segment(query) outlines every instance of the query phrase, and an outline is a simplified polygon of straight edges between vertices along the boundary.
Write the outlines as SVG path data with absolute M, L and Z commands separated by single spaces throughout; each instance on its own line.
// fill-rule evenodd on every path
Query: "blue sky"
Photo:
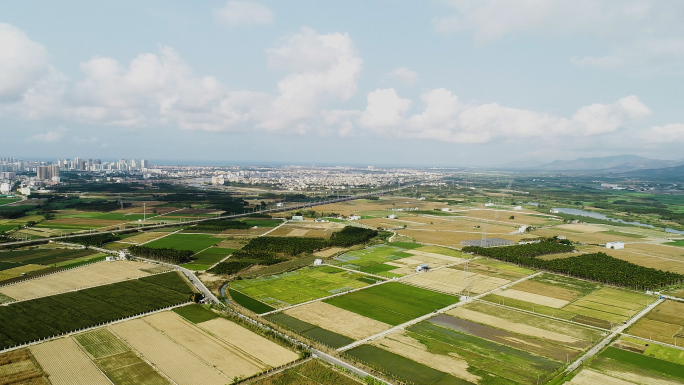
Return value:
M 139 158 L 193 162 L 283 164 L 296 163 L 440 166 L 493 165 L 631 153 L 661 159 L 683 159 L 684 121 L 682 114 L 684 63 L 684 3 L 674 0 L 652 1 L 555 0 L 297 1 L 44 1 L 0 2 L 0 122 L 4 143 L 0 156 L 49 159 L 60 157 Z

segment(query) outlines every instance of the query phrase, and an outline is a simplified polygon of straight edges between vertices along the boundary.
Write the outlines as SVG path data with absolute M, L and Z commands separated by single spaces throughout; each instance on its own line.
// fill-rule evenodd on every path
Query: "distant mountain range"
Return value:
M 651 159 L 633 155 L 619 155 L 615 156 L 588 158 L 581 158 L 574 160 L 558 160 L 548 163 L 539 165 L 535 164 L 531 164 L 524 168 L 531 170 L 554 171 L 592 171 L 615 172 L 622 172 L 638 170 L 647 170 L 671 168 L 677 168 L 684 165 L 684 159 L 680 160 L 663 160 Z M 519 164 L 511 167 L 522 168 Z M 676 169 L 667 172 L 676 173 Z M 684 169 L 683 166 L 679 172 Z

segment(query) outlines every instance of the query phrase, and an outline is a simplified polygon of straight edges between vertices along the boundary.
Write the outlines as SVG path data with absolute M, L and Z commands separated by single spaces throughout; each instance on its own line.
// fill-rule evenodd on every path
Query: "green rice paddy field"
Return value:
M 684 382 L 684 365 L 613 347 L 609 346 L 591 361 L 589 368 L 619 378 L 625 375 L 634 374 L 646 379 L 651 379 L 653 383 L 665 383 L 659 381 L 670 381 L 666 383 L 681 383 Z
M 172 311 L 178 314 L 189 321 L 195 323 L 199 323 L 211 320 L 219 317 L 219 315 L 201 305 L 197 304 L 193 304 L 185 306 L 174 308 Z
M 338 268 L 327 266 L 320 267 L 308 267 L 296 271 L 260 278 L 236 281 L 232 283 L 231 288 L 244 294 L 256 300 L 275 308 L 280 308 L 300 303 L 367 286 L 379 280 L 358 273 L 354 273 Z
M 385 284 L 375 286 L 341 296 L 328 299 L 324 302 L 361 315 L 370 318 L 393 325 L 398 325 L 413 319 L 458 302 L 458 298 L 424 289 L 406 285 L 396 282 L 390 282 Z
M 184 234 L 176 233 L 151 242 L 144 245 L 147 247 L 156 248 L 171 248 L 179 250 L 190 250 L 196 253 L 220 242 L 222 238 L 216 238 L 208 234 Z
M 384 264 L 385 262 L 413 256 L 405 251 L 407 248 L 403 247 L 386 245 L 377 245 L 361 250 L 349 252 L 334 258 L 330 262 L 331 264 L 364 272 L 379 275 L 386 276 L 390 278 L 402 276 L 399 274 L 390 273 L 398 267 Z

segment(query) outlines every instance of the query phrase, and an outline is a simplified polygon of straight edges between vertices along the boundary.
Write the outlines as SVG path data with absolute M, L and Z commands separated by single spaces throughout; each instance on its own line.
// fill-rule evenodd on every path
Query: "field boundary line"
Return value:
M 180 229 L 173 232 L 168 233 L 158 238 L 157 238 L 147 241 L 146 242 L 137 244 L 138 246 L 142 246 L 148 243 L 162 239 L 169 236 L 173 234 L 175 234 L 185 229 Z
M 204 363 L 210 368 L 216 371 L 226 378 L 231 379 L 228 375 L 224 373 L 215 366 L 208 362 L 193 351 L 189 348 L 174 339 L 169 335 L 146 320 L 142 319 L 143 323 L 144 322 L 172 342 L 188 352 Z
M 172 379 L 164 372 L 160 368 L 150 361 L 140 352 L 134 348 L 124 339 L 120 336 L 113 330 L 108 327 L 107 328 L 118 340 L 126 345 L 133 352 L 145 362 L 149 364 L 156 372 L 160 374 L 172 383 L 176 385 L 180 385 Z
M 621 335 L 623 331 L 629 327 L 660 304 L 666 300 L 662 298 L 659 298 L 638 313 L 629 320 L 612 332 L 605 338 L 572 363 L 565 369 L 564 373 L 568 374 L 575 370 L 588 359 L 595 355 L 612 341 L 616 336 Z
M 71 336 L 67 337 L 72 341 L 86 358 L 95 366 L 112 385 L 115 385 L 113 381 L 106 374 L 93 360 L 90 356 L 78 342 Z
M 405 329 L 405 328 L 431 318 L 438 314 L 442 314 L 452 309 L 474 301 L 489 294 L 493 291 L 500 289 L 504 287 L 509 287 L 542 274 L 542 272 L 538 272 L 522 278 L 508 283 L 499 287 L 484 293 L 479 294 L 473 297 L 469 297 L 462 301 L 459 301 L 443 308 L 406 322 L 395 326 L 389 329 L 377 334 L 355 342 L 337 349 L 338 352 L 343 352 L 351 349 L 376 339 L 384 337 L 394 332 Z

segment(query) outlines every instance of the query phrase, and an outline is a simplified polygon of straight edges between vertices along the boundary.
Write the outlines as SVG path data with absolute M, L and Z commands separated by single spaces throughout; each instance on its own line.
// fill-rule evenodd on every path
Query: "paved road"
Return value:
M 364 377 L 370 376 L 386 384 L 389 384 L 383 380 L 372 375 L 360 369 L 345 362 L 327 354 L 315 349 L 312 349 L 313 354 L 317 357 L 326 361 L 334 365 L 342 367 L 346 369 L 363 378 Z
M 217 304 L 222 304 L 216 297 L 202 282 L 199 278 L 195 276 L 194 272 L 190 270 L 177 265 L 172 264 L 148 259 L 147 258 L 135 257 L 135 258 L 146 262 L 158 264 L 169 267 L 175 270 L 180 271 L 186 275 L 192 282 L 205 296 L 209 300 Z
M 612 341 L 617 335 L 622 334 L 622 332 L 658 305 L 664 301 L 664 299 L 660 298 L 635 315 L 634 317 L 616 329 L 607 337 L 574 362 L 567 367 L 566 373 L 570 373 L 575 370 L 584 362 L 596 354 Z

